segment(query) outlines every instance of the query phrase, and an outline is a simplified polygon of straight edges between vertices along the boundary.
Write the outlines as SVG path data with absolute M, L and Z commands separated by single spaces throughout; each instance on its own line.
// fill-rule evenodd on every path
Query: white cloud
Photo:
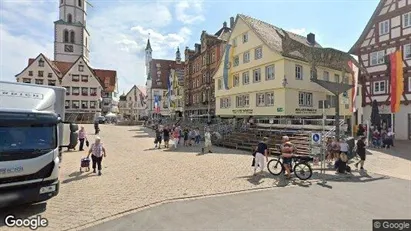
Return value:
M 203 13 L 204 13 L 203 6 L 203 0 L 190 0 L 192 1 L 186 0 L 182 0 L 177 3 L 175 9 L 177 20 L 185 24 L 195 24 L 193 23 L 201 22 L 205 20 Z M 189 13 L 188 14 L 188 10 L 193 11 Z
M 128 91 L 133 84 L 145 85 L 145 63 L 144 52 L 149 32 L 153 53 L 153 58 L 165 59 L 169 58 L 173 59 L 177 45 L 181 48 L 189 43 L 191 32 L 190 27 L 176 27 L 173 23 L 173 16 L 170 9 L 183 9 L 184 14 L 178 16 L 179 19 L 192 15 L 199 15 L 202 8 L 202 1 L 189 1 L 189 10 L 179 2 L 164 3 L 160 2 L 122 1 L 110 2 L 98 2 L 93 8 L 88 7 L 88 15 L 87 26 L 91 36 L 90 42 L 91 48 L 90 61 L 92 66 L 96 68 L 111 69 L 117 70 L 119 81 L 119 92 Z M 39 53 L 43 53 L 50 58 L 53 58 L 54 22 L 58 19 L 58 2 L 52 3 L 42 0 L 30 1 L 6 1 L 0 12 L 0 44 L 2 48 L 0 52 L 1 80 L 15 81 L 14 75 L 22 71 L 27 64 L 27 59 L 36 57 Z M 186 24 L 195 22 L 201 19 L 186 20 Z

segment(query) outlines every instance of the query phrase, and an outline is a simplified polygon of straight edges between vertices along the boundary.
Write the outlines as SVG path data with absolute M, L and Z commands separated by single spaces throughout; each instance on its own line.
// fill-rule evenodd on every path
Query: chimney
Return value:
M 315 34 L 311 33 L 310 32 L 307 36 L 307 40 L 310 44 L 314 45 L 316 43 L 315 38 Z
M 234 18 L 235 17 L 230 17 L 230 28 L 233 29 L 234 25 L 234 21 L 235 23 Z
M 196 43 L 195 46 L 195 53 L 199 53 L 201 50 L 201 45 Z
M 224 20 L 223 25 L 224 28 L 227 27 L 227 22 L 225 21 Z

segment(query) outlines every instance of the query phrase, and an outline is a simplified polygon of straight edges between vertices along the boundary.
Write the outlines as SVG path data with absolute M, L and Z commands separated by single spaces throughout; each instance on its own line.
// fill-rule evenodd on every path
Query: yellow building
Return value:
M 250 116 L 259 117 L 295 116 L 310 117 L 320 117 L 323 112 L 321 100 L 329 100 L 331 108 L 325 109 L 326 115 L 334 116 L 336 100 L 332 93 L 311 81 L 311 67 L 301 54 L 295 53 L 293 58 L 283 56 L 283 47 L 287 44 L 282 44 L 282 39 L 279 34 L 284 33 L 281 29 L 256 19 L 240 14 L 236 18 L 235 24 L 228 43 L 230 48 L 226 48 L 221 62 L 213 78 L 215 79 L 216 115 L 223 117 L 246 117 Z M 316 66 L 318 79 L 351 83 L 351 74 L 347 74 L 341 80 L 342 72 L 325 67 Z M 340 115 L 351 115 L 350 108 L 350 91 L 340 95 Z M 306 37 L 287 32 L 292 39 L 310 47 L 310 41 L 313 46 L 320 47 L 315 41 L 315 35 L 311 33 Z M 228 58 L 226 64 L 224 58 Z M 224 76 L 227 76 L 226 82 Z
M 170 113 L 172 116 L 179 117 L 183 117 L 184 111 L 184 97 L 183 99 L 184 93 L 184 69 L 171 69 L 170 71 L 171 73 L 170 78 L 172 89 L 171 96 L 170 109 Z

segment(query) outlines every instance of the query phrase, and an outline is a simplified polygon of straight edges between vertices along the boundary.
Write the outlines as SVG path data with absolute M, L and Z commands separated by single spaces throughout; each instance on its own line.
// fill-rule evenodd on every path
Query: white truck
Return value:
M 70 141 L 66 136 L 70 136 L 71 132 L 64 120 L 65 108 L 65 101 L 66 89 L 61 87 L 34 85 L 30 84 L 6 82 L 0 81 L 0 208 L 13 206 L 23 204 L 30 204 L 47 200 L 57 195 L 59 191 L 59 165 L 61 157 L 62 148 L 68 146 Z

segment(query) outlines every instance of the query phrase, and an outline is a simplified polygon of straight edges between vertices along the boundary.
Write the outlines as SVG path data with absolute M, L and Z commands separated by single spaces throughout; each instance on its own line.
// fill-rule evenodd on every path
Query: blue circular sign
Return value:
M 317 142 L 321 139 L 320 138 L 319 134 L 314 134 L 312 137 L 313 141 Z

